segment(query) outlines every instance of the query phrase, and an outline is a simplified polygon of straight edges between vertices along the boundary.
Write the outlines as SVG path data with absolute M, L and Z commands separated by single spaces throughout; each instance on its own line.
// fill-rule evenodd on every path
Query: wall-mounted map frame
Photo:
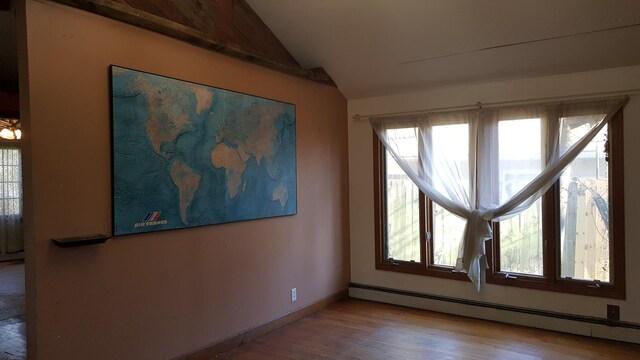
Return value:
M 296 114 L 295 105 L 214 87 L 112 65 L 110 65 L 111 93 L 113 183 L 113 232 L 115 236 L 290 215 L 295 215 L 297 210 L 296 157 Z

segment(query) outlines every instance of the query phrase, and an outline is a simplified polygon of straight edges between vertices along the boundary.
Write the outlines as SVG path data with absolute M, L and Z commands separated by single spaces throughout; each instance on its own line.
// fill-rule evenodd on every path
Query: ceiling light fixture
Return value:
M 10 140 L 17 140 L 21 139 L 22 135 L 22 130 L 21 132 L 20 126 L 19 119 L 10 119 L 0 118 L 0 138 Z

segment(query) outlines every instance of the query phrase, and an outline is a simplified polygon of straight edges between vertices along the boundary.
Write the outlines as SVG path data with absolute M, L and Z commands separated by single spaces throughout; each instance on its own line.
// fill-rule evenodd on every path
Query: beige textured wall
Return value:
M 21 53 L 21 73 L 23 96 L 28 96 L 24 111 L 27 132 L 26 177 L 27 268 L 29 315 L 29 351 L 40 359 L 171 359 L 279 317 L 347 288 L 349 277 L 348 182 L 346 100 L 338 90 L 235 60 L 138 28 L 58 4 L 30 0 L 17 2 L 18 14 L 25 17 L 27 59 Z M 114 238 L 102 245 L 65 249 L 54 247 L 49 239 L 111 232 L 111 167 L 110 162 L 109 63 L 293 103 L 297 109 L 297 150 L 298 214 L 294 216 Z M 291 304 L 289 290 L 298 288 L 298 301 Z

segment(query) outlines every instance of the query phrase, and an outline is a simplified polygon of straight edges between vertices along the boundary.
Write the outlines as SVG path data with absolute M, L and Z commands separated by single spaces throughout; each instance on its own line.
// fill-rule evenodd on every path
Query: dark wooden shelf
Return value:
M 76 237 L 56 239 L 52 239 L 52 241 L 55 245 L 63 248 L 72 247 L 100 244 L 104 243 L 112 237 L 101 234 L 91 236 L 83 237 Z

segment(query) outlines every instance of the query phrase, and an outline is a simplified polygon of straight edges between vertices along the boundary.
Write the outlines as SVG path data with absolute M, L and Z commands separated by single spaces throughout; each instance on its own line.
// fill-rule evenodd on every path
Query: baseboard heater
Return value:
M 549 311 L 464 299 L 389 288 L 356 283 L 350 283 L 350 297 L 359 298 L 430 310 L 483 319 L 549 329 L 564 332 L 628 342 L 640 343 L 640 324 L 631 322 L 610 320 L 591 316 L 585 316 Z M 446 303 L 446 306 L 461 305 L 484 309 L 507 311 L 513 313 L 537 316 L 548 318 L 581 323 L 587 327 L 581 331 L 570 329 L 559 329 L 548 326 L 544 326 L 532 319 L 519 321 L 512 321 L 469 313 L 462 313 L 458 311 L 449 311 L 433 308 L 428 304 L 433 301 Z M 413 304 L 423 299 L 426 303 L 415 306 Z

